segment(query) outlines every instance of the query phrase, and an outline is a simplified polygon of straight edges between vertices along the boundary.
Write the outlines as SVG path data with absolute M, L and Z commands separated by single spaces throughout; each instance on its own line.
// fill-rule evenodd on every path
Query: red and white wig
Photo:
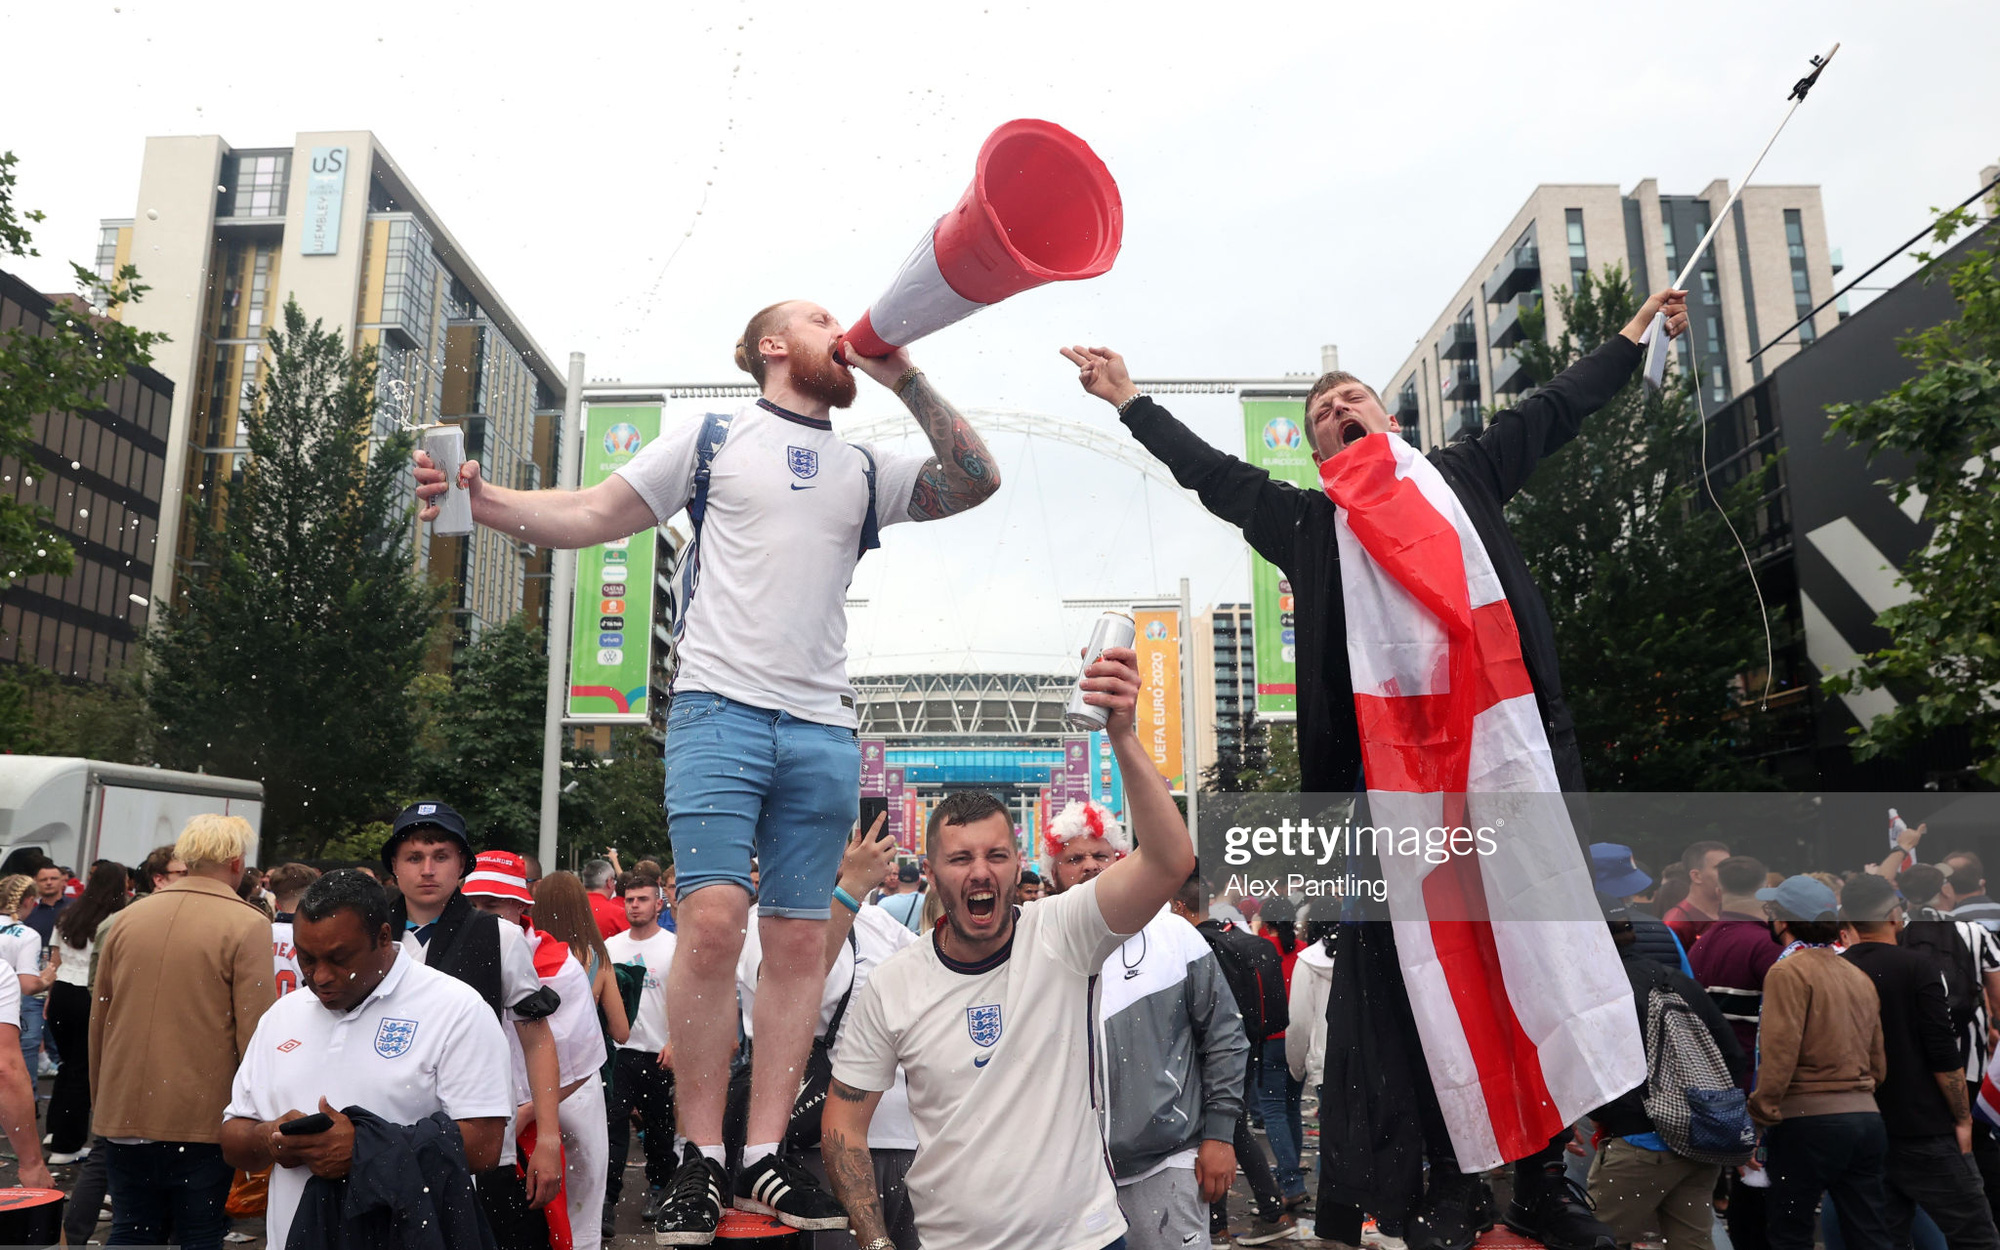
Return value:
M 1121 859 L 1133 849 L 1130 836 L 1108 809 L 1094 802 L 1071 800 L 1051 822 L 1044 833 L 1041 863 L 1043 880 L 1050 886 L 1056 884 L 1056 864 L 1071 842 L 1099 838 L 1109 843 Z

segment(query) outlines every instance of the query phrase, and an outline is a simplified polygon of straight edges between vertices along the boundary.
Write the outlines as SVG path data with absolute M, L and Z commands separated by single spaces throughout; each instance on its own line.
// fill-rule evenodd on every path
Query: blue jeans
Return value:
M 1301 1166 L 1302 1124 L 1301 1102 L 1304 1085 L 1290 1076 L 1283 1037 L 1269 1038 L 1263 1044 L 1256 1094 L 1272 1154 L 1277 1178 L 1284 1196 L 1287 1200 L 1304 1195 L 1304 1171 Z
M 753 893 L 763 916 L 827 920 L 843 849 L 858 815 L 860 751 L 854 730 L 801 720 L 785 712 L 756 708 L 708 692 L 688 691 L 674 696 L 667 721 L 665 801 L 680 898 L 712 885 L 733 884 L 752 894 L 750 871 L 753 853 L 760 871 L 760 888 Z
M 216 1143 L 149 1142 L 130 1146 L 106 1142 L 108 1179 L 113 1209 L 113 1225 L 107 1245 L 162 1245 L 170 1218 L 179 1244 L 187 1250 L 219 1250 L 230 1222 L 224 1208 L 234 1174 Z
M 43 1001 L 33 998 L 22 999 L 20 1015 L 20 1047 L 27 1069 L 31 1089 L 39 1077 L 39 1055 L 42 1045 L 44 1028 Z

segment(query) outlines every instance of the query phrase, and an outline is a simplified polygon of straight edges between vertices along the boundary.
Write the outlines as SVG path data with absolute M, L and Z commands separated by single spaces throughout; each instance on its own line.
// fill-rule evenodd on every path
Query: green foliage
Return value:
M 152 764 L 158 728 L 142 690 L 143 661 L 138 661 L 106 684 L 88 684 L 65 681 L 49 671 L 29 666 L 0 667 L 0 752 L 80 757 L 145 766 Z
M 106 384 L 123 377 L 132 366 L 149 364 L 153 347 L 166 338 L 161 333 L 137 331 L 110 317 L 95 317 L 87 310 L 89 294 L 100 291 L 100 280 L 90 269 L 71 265 L 80 299 L 71 307 L 54 309 L 48 333 L 26 326 L 0 330 L 0 457 L 15 457 L 25 476 L 41 473 L 32 456 L 34 419 L 48 412 L 63 420 L 102 408 L 101 395 Z M 74 566 L 72 546 L 53 526 L 50 510 L 31 501 L 0 498 L 0 590 L 34 575 L 70 576 Z M 29 225 L 45 219 L 39 211 L 17 211 L 13 204 L 15 155 L 0 152 L 0 252 L 19 258 L 40 255 L 32 246 Z M 137 269 L 127 264 L 102 291 L 109 315 L 140 299 L 148 288 L 137 283 Z
M 376 820 L 363 823 L 324 842 L 315 858 L 358 861 L 373 865 L 380 864 L 382 848 L 392 832 L 392 823 L 386 820 Z
M 1991 248 L 1973 250 L 1946 270 L 1924 251 L 1925 281 L 1944 277 L 1959 305 L 1959 316 L 1905 338 L 1900 348 L 1919 368 L 1916 376 L 1873 403 L 1831 405 L 1829 438 L 1850 438 L 1873 458 L 1886 450 L 1909 457 L 1910 476 L 1886 483 L 1899 503 L 1920 494 L 1923 519 L 1934 527 L 1932 541 L 1906 561 L 1901 575 L 1914 597 L 1877 617 L 1892 639 L 1886 647 L 1864 657 L 1856 670 L 1823 683 L 1834 693 L 1891 687 L 1900 699 L 1897 708 L 1858 732 L 1853 745 L 1859 757 L 1918 747 L 1941 727 L 1964 726 L 1970 731 L 1976 772 L 1990 785 L 2000 781 L 2000 630 L 2000 460 L 1993 449 L 2000 446 L 2000 267 Z M 1942 215 L 1934 237 L 1943 245 L 1974 220 L 1964 209 Z
M 1563 688 L 1576 720 L 1586 776 L 1592 790 L 1760 790 L 1776 783 L 1754 759 L 1761 674 L 1752 679 L 1749 704 L 1742 698 L 1742 676 L 1763 660 L 1763 639 L 1753 588 L 1721 515 L 1706 505 L 1700 482 L 1698 410 L 1685 383 L 1652 396 L 1635 373 L 1633 380 L 1586 422 L 1576 440 L 1544 463 L 1507 508 L 1509 524 L 1553 617 Z M 1547 342 L 1543 309 L 1522 314 L 1525 339 L 1517 351 L 1531 378 L 1545 382 L 1624 327 L 1639 304 L 1621 268 L 1611 267 L 1556 295 L 1566 327 L 1559 341 Z M 1720 496 L 1744 532 L 1759 480 L 1753 474 Z
M 547 667 L 541 632 L 518 616 L 466 646 L 443 701 L 431 705 L 433 741 L 418 771 L 418 789 L 423 796 L 444 799 L 463 815 L 474 847 L 534 853 L 538 842 Z
M 1270 724 L 1253 718 L 1241 725 L 1235 743 L 1218 742 L 1217 758 L 1202 769 L 1200 789 L 1206 792 L 1237 792 L 1260 789 L 1269 769 L 1270 759 Z
M 628 867 L 649 856 L 666 866 L 673 859 L 663 801 L 665 772 L 661 744 L 643 728 L 621 727 L 613 730 L 610 751 L 601 756 L 590 750 L 565 751 L 566 785 L 575 785 L 561 797 L 559 853 L 564 864 L 602 855 L 605 847 L 618 847 L 622 863 Z
M 403 501 L 411 442 L 402 432 L 370 449 L 375 369 L 373 350 L 351 355 L 341 333 L 307 323 L 296 302 L 286 302 L 283 329 L 265 334 L 269 370 L 249 421 L 249 451 L 236 478 L 209 489 L 209 522 L 199 525 L 198 565 L 183 594 L 161 614 L 147 695 L 162 725 L 159 754 L 167 765 L 261 780 L 266 787 L 265 842 L 277 853 L 312 858 L 335 836 L 392 814 L 415 773 L 418 727 L 410 694 L 438 617 L 443 590 L 411 574 L 410 510 Z

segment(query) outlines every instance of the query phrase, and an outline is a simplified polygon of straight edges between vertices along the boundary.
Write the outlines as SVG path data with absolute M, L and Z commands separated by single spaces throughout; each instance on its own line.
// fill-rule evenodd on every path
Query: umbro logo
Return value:
M 278 1045 L 276 1049 L 282 1053 L 288 1053 L 298 1048 L 302 1043 L 297 1039 L 288 1039 Z

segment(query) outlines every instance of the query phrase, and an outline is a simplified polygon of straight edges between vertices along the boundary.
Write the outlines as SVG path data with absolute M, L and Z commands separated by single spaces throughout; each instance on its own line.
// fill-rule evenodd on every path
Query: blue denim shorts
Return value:
M 680 897 L 716 884 L 731 883 L 754 895 L 763 916 L 826 920 L 845 844 L 858 815 L 860 751 L 854 730 L 797 719 L 788 713 L 751 707 L 709 692 L 687 691 L 674 696 L 667 720 L 665 801 Z M 749 874 L 753 853 L 760 869 L 760 889 L 753 891 Z

